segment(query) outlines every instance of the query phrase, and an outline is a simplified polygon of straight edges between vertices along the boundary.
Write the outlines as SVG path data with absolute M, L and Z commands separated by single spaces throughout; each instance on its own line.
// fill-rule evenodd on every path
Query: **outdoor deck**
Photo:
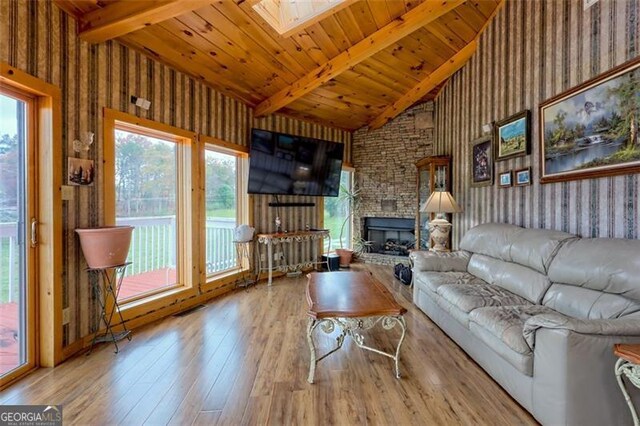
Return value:
M 18 321 L 19 315 L 17 302 L 0 303 L 0 375 L 1 375 L 17 367 L 19 363 Z M 125 277 L 120 292 L 119 299 L 122 300 L 133 296 L 160 288 L 176 282 L 176 271 L 172 268 L 164 268 Z

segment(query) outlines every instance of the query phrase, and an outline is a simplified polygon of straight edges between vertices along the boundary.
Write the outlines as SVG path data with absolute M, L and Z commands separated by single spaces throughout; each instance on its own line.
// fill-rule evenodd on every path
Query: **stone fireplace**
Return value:
M 355 181 L 361 191 L 359 206 L 355 213 L 354 236 L 368 241 L 376 240 L 368 252 L 357 258 L 363 262 L 391 265 L 398 263 L 408 263 L 407 251 L 413 246 L 415 239 L 416 216 L 418 207 L 416 162 L 423 157 L 433 155 L 433 102 L 426 102 L 409 109 L 379 129 L 370 131 L 366 127 L 354 132 L 352 146 L 353 164 L 355 168 Z M 382 224 L 378 221 L 388 219 L 392 222 Z

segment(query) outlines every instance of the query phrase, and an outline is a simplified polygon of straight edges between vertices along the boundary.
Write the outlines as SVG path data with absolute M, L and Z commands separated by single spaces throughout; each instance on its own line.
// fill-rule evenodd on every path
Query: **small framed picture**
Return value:
M 496 142 L 496 160 L 498 161 L 521 156 L 527 156 L 530 152 L 530 111 L 526 110 L 521 112 L 496 123 L 494 130 L 495 134 L 494 139 Z
M 68 157 L 68 185 L 77 186 L 92 186 L 94 181 L 95 172 L 93 160 Z
M 485 136 L 472 141 L 470 150 L 471 154 L 470 162 L 471 168 L 471 187 L 489 186 L 493 185 L 493 165 L 492 142 L 492 136 Z
M 511 187 L 512 185 L 512 171 L 508 171 L 499 174 L 499 186 L 503 188 Z
M 526 168 L 514 171 L 515 175 L 515 185 L 518 186 L 524 186 L 531 185 L 531 167 Z

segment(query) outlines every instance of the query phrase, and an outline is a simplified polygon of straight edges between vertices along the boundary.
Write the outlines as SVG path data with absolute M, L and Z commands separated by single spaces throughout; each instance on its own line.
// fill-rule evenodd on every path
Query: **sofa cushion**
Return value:
M 465 272 L 420 272 L 415 275 L 415 283 L 423 286 L 433 292 L 436 292 L 441 285 L 456 284 L 486 284 L 484 281 L 469 273 Z
M 563 284 L 553 284 L 545 295 L 543 300 L 543 304 L 565 315 L 580 319 L 613 319 L 622 317 L 629 314 L 640 312 L 640 302 L 619 295 Z
M 564 242 L 575 238 L 574 235 L 562 232 L 542 229 L 527 229 L 512 225 L 491 223 L 477 226 L 469 230 L 463 238 L 460 244 L 461 249 L 474 253 L 482 254 L 508 262 L 513 262 L 533 269 L 543 274 L 547 273 L 548 267 L 559 248 Z
M 445 311 L 454 319 L 466 328 L 468 329 L 469 325 L 469 313 L 462 310 L 458 307 L 449 302 L 436 293 L 437 294 L 433 294 L 433 298 L 437 305 Z
M 533 376 L 533 352 L 523 354 L 515 351 L 509 347 L 501 340 L 476 323 L 469 322 L 469 329 L 471 333 L 479 339 L 499 356 L 525 375 L 531 377 Z
M 472 311 L 469 316 L 470 321 L 485 329 L 489 333 L 504 342 L 508 347 L 517 352 L 523 354 L 531 353 L 531 348 L 525 340 L 523 334 L 523 330 L 525 321 L 533 316 L 545 313 L 553 313 L 553 309 L 540 305 L 519 305 L 515 306 L 506 306 L 479 308 Z
M 554 284 L 545 295 L 543 303 L 566 315 L 584 319 L 617 318 L 640 310 L 640 240 L 635 240 L 598 238 L 575 240 L 565 243 L 555 257 L 549 268 L 549 277 Z
M 476 308 L 492 306 L 525 305 L 530 304 L 527 300 L 500 287 L 488 284 L 455 284 L 439 286 L 436 293 L 448 302 L 457 307 L 464 312 L 470 312 Z
M 466 272 L 468 263 L 471 253 L 463 251 L 445 252 L 435 252 L 420 250 L 415 250 L 410 253 L 410 258 L 413 264 L 413 271 L 416 272 L 423 271 L 446 272 Z
M 474 254 L 471 259 L 468 266 L 468 271 L 472 274 L 477 276 L 490 284 L 496 285 L 508 290 L 513 293 L 525 298 L 529 301 L 535 304 L 539 304 L 551 283 L 547 276 L 540 273 L 530 268 L 514 263 L 508 262 L 481 254 Z
M 532 376 L 533 372 L 533 352 L 523 336 L 524 323 L 527 319 L 539 314 L 553 312 L 550 308 L 538 305 L 521 305 L 517 306 L 508 306 L 479 308 L 472 311 L 469 315 L 469 330 L 490 347 L 504 359 L 524 374 Z

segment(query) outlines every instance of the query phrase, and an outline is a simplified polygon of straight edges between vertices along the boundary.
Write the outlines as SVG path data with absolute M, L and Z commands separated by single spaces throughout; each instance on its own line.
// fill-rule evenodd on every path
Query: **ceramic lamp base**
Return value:
M 448 248 L 450 231 L 452 226 L 450 222 L 445 219 L 441 218 L 437 218 L 429 222 L 429 230 L 431 238 L 435 246 L 430 250 L 438 252 L 447 252 L 451 250 Z

